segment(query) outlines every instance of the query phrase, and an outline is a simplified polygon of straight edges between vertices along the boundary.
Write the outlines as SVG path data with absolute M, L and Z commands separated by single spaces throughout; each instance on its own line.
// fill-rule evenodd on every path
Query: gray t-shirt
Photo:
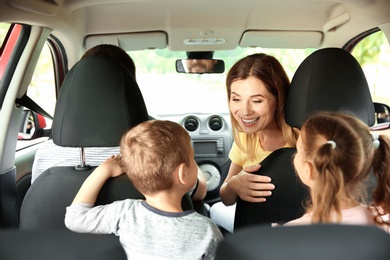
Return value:
M 214 259 L 216 249 L 223 236 L 218 227 L 208 218 L 192 210 L 176 213 L 164 212 L 152 207 L 142 200 L 136 200 L 129 199 L 121 201 L 117 201 L 108 205 L 96 206 L 80 203 L 69 206 L 66 213 L 65 224 L 72 231 L 84 233 L 112 233 L 120 237 L 120 241 L 126 252 L 129 259 Z

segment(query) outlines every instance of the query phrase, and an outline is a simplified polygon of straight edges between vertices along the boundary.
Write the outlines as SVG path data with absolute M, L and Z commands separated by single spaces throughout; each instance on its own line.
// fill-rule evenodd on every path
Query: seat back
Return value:
M 20 231 L 16 229 L 10 229 L 0 231 L 0 258 L 5 260 L 10 259 L 27 260 L 31 259 L 50 260 L 54 259 L 59 260 L 107 260 L 111 259 L 122 260 L 127 260 L 126 254 L 118 238 L 113 235 L 91 234 L 82 234 L 73 232 L 66 230 L 27 231 Z
M 369 259 L 382 260 L 389 259 L 390 253 L 390 235 L 384 231 L 373 226 L 331 225 L 310 225 L 306 226 L 302 226 L 270 227 L 260 226 L 242 229 L 226 237 L 221 243 L 217 249 L 215 260 L 228 260 L 232 259 L 253 260 L 280 260 L 284 259 L 295 260 L 318 260 L 341 259 L 367 260 Z
M 53 142 L 59 146 L 72 147 L 111 147 L 118 146 L 121 136 L 130 128 L 149 119 L 142 95 L 137 84 L 128 69 L 114 59 L 100 57 L 87 57 L 78 62 L 68 73 L 61 88 L 55 111 L 52 129 Z M 70 204 L 84 181 L 95 168 L 87 165 L 80 167 L 76 163 L 74 167 L 52 167 L 42 173 L 32 184 L 25 196 L 21 207 L 20 220 L 20 230 L 30 230 L 54 228 L 65 228 L 64 219 L 66 208 Z M 98 196 L 96 204 L 104 204 L 127 198 L 140 199 L 145 198 L 134 187 L 125 174 L 107 181 Z M 183 209 L 192 209 L 191 199 L 186 195 L 183 199 Z
M 96 167 L 93 167 L 87 170 L 78 170 L 74 167 L 67 167 L 53 167 L 43 172 L 31 186 L 25 197 L 22 205 L 20 227 L 21 230 L 59 229 L 59 228 L 66 229 L 64 223 L 64 219 L 66 211 L 66 207 L 70 205 L 79 189 L 85 180 Z M 117 177 L 108 179 L 102 188 L 96 200 L 96 205 L 102 205 L 110 203 L 114 201 L 130 198 L 135 199 L 145 199 L 145 197 L 139 192 L 135 188 L 129 179 L 125 174 Z M 182 205 L 184 209 L 192 209 L 191 199 L 188 194 L 182 199 Z
M 281 225 L 288 221 L 302 216 L 304 212 L 303 203 L 304 199 L 309 196 L 308 190 L 303 184 L 295 173 L 292 163 L 292 157 L 297 150 L 293 148 L 283 148 L 273 152 L 261 162 L 261 169 L 254 174 L 265 175 L 271 177 L 272 181 L 276 188 L 272 195 L 268 197 L 266 202 L 260 203 L 253 203 L 242 200 L 238 198 L 235 215 L 234 230 L 247 226 L 261 224 L 270 226 L 273 222 Z
M 343 111 L 354 114 L 360 118 L 369 125 L 373 125 L 375 121 L 375 114 L 373 104 L 366 79 L 360 65 L 352 55 L 346 51 L 338 48 L 327 48 L 318 50 L 307 57 L 297 69 L 292 79 L 285 106 L 285 120 L 291 126 L 299 129 L 310 114 L 316 111 Z M 283 223 L 298 217 L 303 213 L 303 206 L 308 194 L 296 174 L 292 162 L 294 151 L 290 150 L 281 156 L 280 151 L 275 151 L 259 164 L 263 165 L 256 174 L 269 175 L 276 187 L 272 192 L 266 203 L 249 203 L 238 199 L 236 210 L 234 229 L 255 224 L 262 224 Z

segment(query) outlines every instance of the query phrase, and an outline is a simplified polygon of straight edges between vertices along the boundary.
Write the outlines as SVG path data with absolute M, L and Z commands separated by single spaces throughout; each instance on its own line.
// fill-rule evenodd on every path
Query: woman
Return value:
M 221 203 L 214 204 L 211 208 L 210 214 L 212 219 L 221 227 L 232 233 L 233 231 L 235 205 L 238 196 L 243 200 L 250 202 L 264 202 L 274 188 L 269 177 L 251 174 L 262 167 L 258 164 L 273 151 L 283 147 L 295 147 L 298 132 L 286 124 L 284 117 L 284 107 L 290 81 L 282 66 L 276 58 L 260 53 L 250 55 L 238 61 L 230 70 L 227 76 L 226 83 L 230 114 L 233 130 L 234 143 L 229 154 L 231 161 L 229 172 L 220 189 Z

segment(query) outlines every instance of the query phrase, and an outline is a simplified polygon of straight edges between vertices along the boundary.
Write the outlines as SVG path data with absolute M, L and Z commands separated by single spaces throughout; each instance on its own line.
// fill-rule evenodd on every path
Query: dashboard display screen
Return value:
M 196 155 L 207 154 L 217 155 L 217 142 L 213 141 L 210 142 L 195 142 L 193 143 L 194 147 L 194 151 Z

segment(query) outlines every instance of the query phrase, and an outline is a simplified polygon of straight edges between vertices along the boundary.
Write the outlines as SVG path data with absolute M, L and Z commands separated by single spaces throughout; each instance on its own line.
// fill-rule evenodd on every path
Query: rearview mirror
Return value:
M 194 74 L 213 73 L 223 73 L 225 69 L 225 65 L 223 60 L 211 59 L 178 59 L 180 60 L 176 60 L 176 71 L 180 73 L 190 73 Z
M 385 104 L 381 103 L 374 102 L 373 104 L 374 104 L 375 113 L 376 121 L 375 125 L 370 128 L 370 130 L 379 130 L 388 129 L 390 126 L 390 107 Z

